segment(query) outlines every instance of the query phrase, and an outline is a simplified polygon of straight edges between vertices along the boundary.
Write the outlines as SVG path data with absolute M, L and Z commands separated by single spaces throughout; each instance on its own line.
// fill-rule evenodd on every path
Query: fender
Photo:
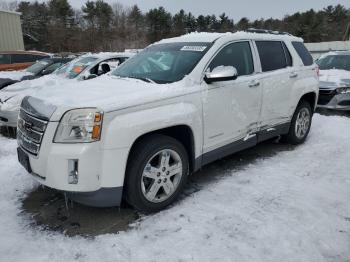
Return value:
M 201 109 L 199 96 L 189 96 L 188 99 L 181 98 L 182 101 L 131 112 L 119 114 L 112 116 L 107 115 L 108 121 L 107 119 L 108 126 L 104 127 L 102 145 L 102 149 L 106 150 L 126 148 L 130 149 L 136 140 L 143 135 L 154 131 L 179 125 L 185 125 L 191 128 L 194 136 L 195 154 L 197 156 L 201 154 L 202 128 L 202 124 Z
M 319 87 L 319 83 L 316 77 L 316 76 L 317 75 L 313 76 L 308 72 L 306 73 L 311 75 L 308 77 L 302 77 L 301 79 L 297 80 L 292 89 L 291 96 L 292 101 L 291 105 L 294 105 L 290 109 L 290 115 L 292 116 L 300 100 L 305 94 L 310 93 L 314 93 L 316 96 L 315 106 L 316 106 L 318 97 Z M 299 73 L 303 74 L 306 72 L 299 71 Z

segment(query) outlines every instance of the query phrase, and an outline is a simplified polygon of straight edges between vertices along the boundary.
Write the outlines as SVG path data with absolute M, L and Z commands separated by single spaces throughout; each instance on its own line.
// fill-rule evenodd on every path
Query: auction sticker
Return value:
M 191 51 L 202 52 L 208 47 L 206 46 L 185 46 L 180 49 L 182 51 Z

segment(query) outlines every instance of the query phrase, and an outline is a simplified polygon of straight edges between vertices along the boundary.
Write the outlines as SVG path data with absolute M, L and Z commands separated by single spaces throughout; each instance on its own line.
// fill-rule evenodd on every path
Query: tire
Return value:
M 188 157 L 186 150 L 182 144 L 175 139 L 162 135 L 153 135 L 146 138 L 136 145 L 132 152 L 128 162 L 126 174 L 126 201 L 136 209 L 141 212 L 150 213 L 159 211 L 163 209 L 174 202 L 182 192 L 186 183 L 189 170 Z
M 283 137 L 283 140 L 291 144 L 296 145 L 304 143 L 309 133 L 311 126 L 313 113 L 310 105 L 307 101 L 303 100 L 298 104 L 298 105 L 293 116 L 288 134 Z M 302 114 L 305 114 L 305 117 L 302 117 Z

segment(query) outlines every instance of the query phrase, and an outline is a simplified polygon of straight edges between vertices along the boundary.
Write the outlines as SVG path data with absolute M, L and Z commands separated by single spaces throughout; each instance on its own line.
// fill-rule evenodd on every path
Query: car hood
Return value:
M 22 71 L 1 71 L 0 74 L 0 79 L 8 79 L 17 80 L 21 80 L 22 77 L 30 75 L 34 75 L 33 74 L 24 70 Z
M 185 79 L 176 83 L 168 84 L 158 84 L 145 82 L 141 80 L 128 78 L 121 78 L 109 75 L 105 75 L 91 80 L 72 83 L 66 85 L 59 88 L 51 87 L 47 87 L 35 91 L 31 96 L 44 100 L 48 103 L 57 107 L 71 108 L 94 107 L 100 108 L 106 112 L 127 108 L 172 97 L 181 95 L 187 92 L 191 92 L 191 85 L 187 85 Z
M 350 87 L 350 71 L 334 69 L 330 70 L 320 70 L 320 79 L 319 77 L 320 83 L 320 88 L 333 89 L 335 89 L 341 87 Z
M 91 107 L 95 107 L 107 112 L 118 110 L 157 101 L 194 92 L 196 86 L 193 81 L 186 77 L 182 80 L 178 82 L 170 84 L 162 84 L 148 83 L 141 80 L 128 78 L 121 78 L 109 75 L 105 75 L 94 79 L 83 81 L 57 81 L 48 85 L 29 89 L 17 93 L 16 96 L 10 99 L 3 105 L 2 109 L 9 107 L 9 110 L 18 109 L 23 97 L 28 96 L 34 97 L 44 101 L 45 104 L 51 107 L 54 106 L 57 110 L 51 120 L 58 121 L 63 113 L 68 110 L 76 108 Z

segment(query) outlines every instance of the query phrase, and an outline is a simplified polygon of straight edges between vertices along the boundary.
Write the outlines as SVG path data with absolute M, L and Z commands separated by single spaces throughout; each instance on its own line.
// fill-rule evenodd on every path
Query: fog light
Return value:
M 79 179 L 78 166 L 78 160 L 68 160 L 68 184 L 78 184 Z

